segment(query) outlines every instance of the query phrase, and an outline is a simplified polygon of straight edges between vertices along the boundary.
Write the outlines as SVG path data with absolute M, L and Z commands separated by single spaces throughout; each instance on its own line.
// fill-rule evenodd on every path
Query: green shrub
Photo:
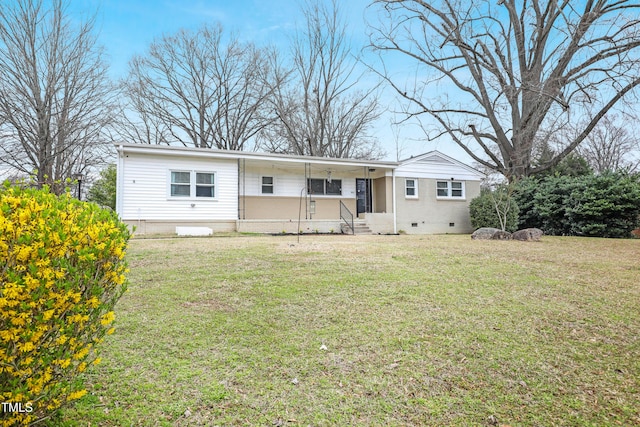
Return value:
M 640 204 L 640 184 L 636 178 L 623 173 L 609 173 L 600 175 L 595 175 L 583 180 L 584 185 L 575 186 L 567 201 L 566 216 L 570 234 L 574 235 L 618 238 L 631 237 L 632 230 L 639 226 Z
M 518 229 L 533 228 L 542 228 L 539 216 L 535 210 L 535 195 L 539 190 L 540 183 L 539 180 L 533 177 L 526 177 L 514 183 L 514 190 L 513 197 L 519 209 L 518 222 Z
M 527 178 L 517 183 L 514 197 L 521 208 L 519 224 L 520 228 L 533 227 L 542 228 L 547 235 L 570 235 L 604 237 L 629 237 L 632 230 L 639 226 L 640 204 L 640 182 L 637 176 L 621 173 L 609 173 L 601 175 L 561 176 L 549 176 L 542 179 Z
M 489 227 L 501 229 L 512 232 L 518 229 L 518 214 L 519 210 L 516 202 L 511 195 L 511 190 L 506 186 L 502 186 L 494 190 L 483 189 L 478 197 L 474 198 L 470 203 L 470 213 L 471 223 L 474 228 Z
M 105 335 L 113 332 L 114 305 L 126 289 L 124 255 L 130 233 L 114 214 L 91 203 L 81 203 L 67 194 L 56 196 L 45 190 L 21 189 L 6 185 L 0 191 L 0 258 L 5 262 L 0 268 L 0 401 L 19 404 L 29 412 L 15 413 L 1 412 L 0 420 L 4 426 L 29 424 L 49 416 L 62 406 L 85 395 L 80 375 L 91 363 L 98 364 L 96 348 Z
M 571 235 L 571 226 L 567 214 L 567 209 L 569 206 L 571 193 L 576 189 L 585 185 L 586 178 L 582 177 L 558 176 L 550 176 L 541 181 L 533 198 L 534 212 L 538 219 L 539 227 L 548 235 Z

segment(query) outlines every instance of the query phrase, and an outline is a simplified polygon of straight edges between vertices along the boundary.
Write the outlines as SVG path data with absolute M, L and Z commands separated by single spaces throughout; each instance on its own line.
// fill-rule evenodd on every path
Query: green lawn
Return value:
M 117 305 L 117 331 L 103 343 L 102 362 L 87 375 L 88 395 L 63 413 L 57 424 L 85 426 L 215 426 L 255 425 L 262 426 L 400 426 L 404 425 L 463 426 L 640 425 L 640 241 L 546 237 L 539 243 L 470 240 L 468 236 L 303 236 L 298 244 L 295 237 L 234 236 L 230 237 L 132 240 L 128 255 L 131 270 L 129 290 Z

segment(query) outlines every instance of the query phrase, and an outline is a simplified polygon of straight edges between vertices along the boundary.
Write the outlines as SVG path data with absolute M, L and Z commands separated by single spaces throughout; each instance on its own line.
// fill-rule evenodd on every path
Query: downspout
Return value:
M 392 169 L 392 196 L 393 202 L 392 200 L 393 210 L 393 233 L 397 235 L 397 210 L 396 189 L 396 182 L 395 169 Z

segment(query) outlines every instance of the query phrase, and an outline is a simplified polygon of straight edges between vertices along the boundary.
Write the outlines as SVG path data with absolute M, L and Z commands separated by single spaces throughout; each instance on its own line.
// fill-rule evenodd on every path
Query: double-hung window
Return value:
M 274 194 L 274 178 L 271 176 L 263 176 L 261 179 L 261 193 L 264 194 Z
M 462 199 L 465 197 L 464 192 L 464 186 L 463 182 L 457 181 L 437 181 L 436 188 L 438 198 L 445 198 Z
M 215 198 L 215 174 L 207 172 L 195 172 L 195 193 L 196 197 Z
M 418 198 L 418 190 L 417 183 L 418 183 L 417 179 L 406 179 L 405 182 L 405 194 L 406 198 Z
M 190 197 L 191 177 L 191 173 L 187 171 L 171 171 L 171 186 L 170 193 L 171 197 Z
M 215 188 L 215 172 L 178 171 L 170 171 L 170 187 L 169 194 L 171 198 L 207 198 L 212 199 L 216 197 Z

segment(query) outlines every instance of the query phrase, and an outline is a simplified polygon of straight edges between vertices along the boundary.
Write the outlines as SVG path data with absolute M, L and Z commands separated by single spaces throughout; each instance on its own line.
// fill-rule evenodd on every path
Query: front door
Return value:
M 357 178 L 356 181 L 357 214 L 356 212 L 357 217 L 362 213 L 371 213 L 372 211 L 371 179 L 363 179 Z

